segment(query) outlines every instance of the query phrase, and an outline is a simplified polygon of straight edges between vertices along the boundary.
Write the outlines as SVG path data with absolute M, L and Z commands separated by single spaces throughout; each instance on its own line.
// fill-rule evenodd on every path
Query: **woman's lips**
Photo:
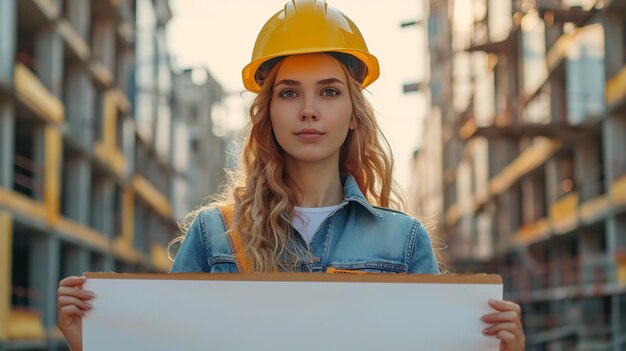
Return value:
M 321 139 L 321 138 L 323 135 L 324 134 L 316 133 L 301 133 L 295 135 L 300 139 L 304 141 L 315 141 Z
M 322 131 L 315 128 L 303 128 L 295 133 L 295 134 L 300 140 L 305 141 L 315 141 L 320 139 L 324 134 Z

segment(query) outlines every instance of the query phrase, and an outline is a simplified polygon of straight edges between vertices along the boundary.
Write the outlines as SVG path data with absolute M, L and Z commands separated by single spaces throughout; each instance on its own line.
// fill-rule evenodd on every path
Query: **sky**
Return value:
M 391 146 L 395 161 L 394 177 L 408 190 L 410 175 L 410 164 L 413 152 L 419 145 L 424 113 L 427 109 L 427 102 L 421 93 L 402 94 L 402 84 L 423 80 L 425 70 L 423 57 L 427 46 L 424 30 L 420 25 L 401 28 L 400 23 L 418 19 L 422 16 L 421 0 L 327 0 L 328 4 L 340 10 L 356 23 L 365 38 L 370 52 L 378 58 L 381 68 L 381 77 L 367 88 L 366 96 L 373 105 L 381 128 Z M 236 1 L 198 0 L 170 0 L 174 16 L 168 28 L 168 44 L 173 57 L 175 70 L 190 67 L 206 67 L 228 94 L 222 105 L 215 110 L 215 118 L 222 120 L 228 130 L 240 128 L 247 122 L 245 107 L 254 95 L 245 92 L 241 79 L 241 70 L 249 61 L 257 34 L 265 22 L 274 14 L 283 8 L 286 0 L 240 0 Z

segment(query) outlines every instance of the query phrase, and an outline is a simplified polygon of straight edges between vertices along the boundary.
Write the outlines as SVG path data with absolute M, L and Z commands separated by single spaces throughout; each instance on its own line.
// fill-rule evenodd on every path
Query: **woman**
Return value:
M 251 122 L 248 136 L 242 152 L 239 172 L 230 176 L 230 186 L 217 201 L 190 214 L 191 225 L 184 229 L 185 235 L 170 272 L 248 272 L 296 271 L 313 272 L 439 273 L 429 235 L 420 221 L 399 211 L 403 205 L 398 189 L 391 176 L 393 164 L 388 144 L 380 132 L 372 108 L 363 95 L 363 89 L 377 79 L 379 72 L 377 59 L 370 54 L 358 28 L 342 13 L 330 7 L 322 0 L 293 0 L 267 22 L 258 36 L 251 61 L 243 70 L 244 87 L 257 95 L 250 109 Z M 61 281 L 59 291 L 59 326 L 73 350 L 81 350 L 81 319 L 91 297 L 82 287 L 85 278 L 71 277 Z M 522 350 L 524 346 L 520 307 L 515 303 L 504 301 L 489 301 L 496 311 L 482 318 L 491 325 L 483 332 L 501 339 L 501 350 Z

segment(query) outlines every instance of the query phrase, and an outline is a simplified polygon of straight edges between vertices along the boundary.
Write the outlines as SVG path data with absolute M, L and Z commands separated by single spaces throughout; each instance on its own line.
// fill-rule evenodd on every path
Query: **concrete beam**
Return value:
M 5 326 L 8 326 L 9 314 L 11 307 L 12 267 L 13 234 L 12 219 L 9 213 L 5 211 L 0 211 L 0 327 L 0 340 L 7 338 L 8 334 L 8 331 Z
M 40 118 L 46 122 L 55 122 L 59 123 L 63 121 L 64 117 L 64 107 L 62 102 L 48 90 L 31 70 L 21 63 L 16 63 L 14 67 L 15 92 L 18 99 L 24 104 Z
M 547 160 L 560 148 L 561 143 L 557 141 L 549 141 L 544 143 L 536 143 L 522 152 L 508 164 L 496 175 L 494 175 L 490 181 L 489 187 L 492 194 L 497 194 L 503 192 L 522 177 L 543 164 Z M 489 147 L 493 154 L 490 158 L 490 163 L 494 161 L 503 161 L 507 159 L 501 154 L 506 151 Z
M 165 219 L 170 219 L 172 216 L 172 209 L 167 197 L 163 194 L 143 176 L 139 175 L 135 175 L 132 180 L 131 184 L 134 191 L 148 204 Z

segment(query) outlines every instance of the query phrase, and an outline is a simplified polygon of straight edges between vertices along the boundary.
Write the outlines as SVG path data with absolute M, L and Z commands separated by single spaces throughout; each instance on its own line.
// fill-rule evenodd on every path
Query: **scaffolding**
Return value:
M 626 350 L 626 1 L 541 1 L 433 0 L 424 2 L 427 10 L 430 57 L 428 82 L 421 85 L 432 101 L 425 123 L 423 147 L 414 156 L 413 207 L 439 220 L 435 241 L 444 241 L 448 249 L 439 251 L 439 257 L 453 273 L 484 272 L 502 274 L 506 298 L 520 303 L 524 312 L 523 321 L 527 336 L 527 350 Z
M 84 271 L 166 272 L 170 266 L 166 246 L 177 232 L 177 218 L 173 213 L 183 213 L 190 208 L 186 201 L 178 201 L 183 210 L 173 206 L 171 199 L 178 196 L 171 184 L 174 177 L 184 182 L 186 170 L 174 166 L 172 144 L 186 144 L 188 139 L 174 140 L 170 126 L 177 123 L 170 109 L 172 97 L 172 70 L 165 41 L 165 28 L 172 15 L 167 0 L 2 0 L 0 4 L 0 350 L 66 350 L 65 342 L 56 326 L 56 293 L 59 279 L 71 275 L 81 275 Z

